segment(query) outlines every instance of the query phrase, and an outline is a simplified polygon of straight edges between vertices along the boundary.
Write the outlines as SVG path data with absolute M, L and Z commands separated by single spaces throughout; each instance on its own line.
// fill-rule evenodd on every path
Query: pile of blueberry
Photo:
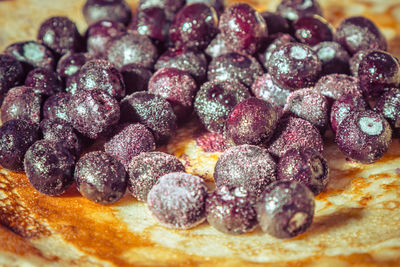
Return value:
M 82 11 L 89 26 L 84 36 L 79 33 L 74 23 L 66 17 L 51 17 L 41 24 L 36 40 L 11 44 L 0 55 L 0 93 L 2 125 L 0 129 L 0 165 L 12 171 L 25 171 L 30 183 L 41 193 L 53 196 L 62 194 L 74 182 L 82 195 L 93 201 L 104 204 L 114 203 L 124 195 L 127 187 L 136 200 L 147 202 L 151 212 L 160 223 L 170 228 L 185 229 L 193 227 L 206 219 L 216 229 L 229 234 L 241 234 L 251 231 L 258 223 L 265 232 L 279 238 L 289 238 L 304 232 L 312 223 L 315 205 L 314 196 L 323 191 L 328 183 L 328 164 L 322 155 L 325 131 L 332 130 L 336 135 L 336 142 L 342 152 L 351 160 L 367 164 L 377 161 L 388 150 L 392 137 L 400 135 L 400 68 L 398 60 L 386 51 L 386 40 L 373 22 L 363 17 L 348 17 L 335 29 L 323 18 L 320 5 L 314 0 L 283 0 L 275 12 L 258 12 L 247 3 L 238 3 L 225 8 L 222 0 L 141 0 L 134 15 L 123 0 L 87 0 Z M 215 167 L 214 178 L 217 189 L 210 194 L 202 178 L 185 173 L 185 168 L 175 156 L 153 150 L 167 142 L 179 127 L 183 127 L 196 115 L 207 130 L 224 135 L 229 147 L 220 157 Z M 83 153 L 96 140 L 105 140 L 104 147 L 98 151 Z

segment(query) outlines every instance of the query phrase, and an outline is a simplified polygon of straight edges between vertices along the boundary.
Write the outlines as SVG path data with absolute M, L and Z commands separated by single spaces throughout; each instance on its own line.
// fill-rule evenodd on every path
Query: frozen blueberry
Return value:
M 310 226 L 313 220 L 315 207 L 315 202 L 313 193 L 307 186 L 293 181 L 277 181 L 269 186 L 262 196 L 261 200 L 257 203 L 256 207 L 259 223 L 263 231 L 277 238 L 292 238 L 306 231 Z
M 271 78 L 270 74 L 266 73 L 265 74 L 258 76 L 254 82 L 251 87 L 251 92 L 258 98 L 262 99 L 271 103 L 276 107 L 280 109 L 284 107 L 287 98 L 291 92 L 290 90 L 284 89 L 275 84 Z
M 222 81 L 229 80 L 237 80 L 242 83 L 248 87 L 254 82 L 255 78 L 263 73 L 263 69 L 256 59 L 253 57 L 238 53 L 234 52 L 231 52 L 226 54 L 221 55 L 216 58 L 213 58 L 208 67 L 207 77 L 209 81 L 216 80 Z
M 266 143 L 272 136 L 278 120 L 278 116 L 273 105 L 269 102 L 255 97 L 251 97 L 240 102 L 232 111 L 226 121 L 225 126 L 225 134 L 228 139 L 229 140 L 236 145 L 246 144 L 259 145 Z
M 317 0 L 282 0 L 280 4 L 278 5 L 277 9 L 277 13 L 284 17 L 285 18 L 291 21 L 294 21 L 302 17 L 310 15 L 317 15 L 322 16 L 322 9 Z
M 204 82 L 206 78 L 207 66 L 208 65 L 207 60 L 205 56 L 202 52 L 189 49 L 169 49 L 160 56 L 154 66 L 156 70 L 167 67 L 180 69 L 189 72 L 196 80 L 199 84 Z
M 316 196 L 326 188 L 328 181 L 329 168 L 326 159 L 319 153 L 308 147 L 299 147 L 301 148 L 288 150 L 279 160 L 277 167 L 277 176 L 278 180 L 289 181 L 295 181 L 303 184 L 309 187 L 309 188 Z
M 223 133 L 225 122 L 229 115 L 229 114 L 238 103 L 245 99 L 250 97 L 250 94 L 247 88 L 238 82 L 234 81 L 210 81 L 212 82 L 207 82 L 202 85 L 195 98 L 194 105 L 194 109 L 201 122 L 208 131 Z
M 392 132 L 390 125 L 382 115 L 370 110 L 355 110 L 345 117 L 338 127 L 336 134 L 336 142 L 339 148 L 345 156 L 362 163 L 367 164 L 373 163 L 382 157 L 386 152 L 391 144 Z
M 357 16 L 359 17 L 350 17 L 343 20 L 336 30 L 335 41 L 342 45 L 352 55 L 356 53 L 361 50 L 368 49 L 376 49 L 387 50 L 387 43 L 385 38 L 376 25 L 372 21 L 365 17 Z
M 329 103 L 327 98 L 317 91 L 312 88 L 307 88 L 303 89 L 300 89 L 293 92 L 288 96 L 286 104 L 284 108 L 284 112 L 288 113 L 295 116 L 299 117 L 310 122 L 323 133 L 327 127 L 329 123 L 329 114 L 330 108 Z
M 88 25 L 90 25 L 102 20 L 107 20 L 114 21 L 122 23 L 126 25 L 131 21 L 132 12 L 130 6 L 123 0 L 87 0 L 83 7 L 83 14 L 86 21 Z
M 36 124 L 40 122 L 41 118 L 41 114 L 42 96 L 36 92 L 35 92 L 34 88 L 25 86 L 18 86 L 20 87 L 15 87 L 9 90 L 5 97 L 1 107 L 1 120 L 3 123 L 9 120 L 18 119 L 23 119 Z
M 340 98 L 345 95 L 349 94 L 355 96 L 362 96 L 362 92 L 360 87 L 358 78 L 346 75 L 347 74 L 331 74 L 322 77 L 315 85 L 315 91 L 319 92 L 323 95 L 327 97 L 331 100 L 336 100 Z
M 130 162 L 132 158 L 138 155 L 143 152 L 147 152 L 155 149 L 155 141 L 153 135 L 144 125 L 138 123 L 136 124 L 128 124 L 123 126 L 106 142 L 104 146 L 105 152 L 113 156 L 121 162 L 127 170 Z
M 106 60 L 100 59 L 95 59 L 87 62 L 82 66 L 77 75 L 77 90 L 90 90 L 97 89 L 102 90 L 106 92 L 117 99 L 122 99 L 125 95 L 125 85 L 121 74 L 115 67 L 115 66 Z
M 87 49 L 88 53 L 94 56 L 99 57 L 104 56 L 107 48 L 107 42 L 116 37 L 126 32 L 125 26 L 121 23 L 115 21 L 107 20 L 101 20 L 89 26 L 86 33 L 86 41 Z
M 361 50 L 359 51 L 350 58 L 349 63 L 351 73 L 354 77 L 358 77 L 358 73 L 359 65 L 361 61 L 364 57 L 367 54 L 374 49 L 367 49 L 365 50 Z
M 74 157 L 66 148 L 56 141 L 44 139 L 36 142 L 27 150 L 24 159 L 24 169 L 27 177 L 34 188 L 41 193 L 52 196 L 63 194 L 73 182 L 73 175 L 75 164 Z
M 235 50 L 243 53 L 251 55 L 255 53 L 261 45 L 261 42 L 268 36 L 268 31 L 264 18 L 252 7 L 245 3 L 236 3 L 225 9 L 220 18 L 219 28 L 226 45 Z
M 44 21 L 41 25 L 38 32 L 37 39 L 41 41 L 45 45 L 50 48 L 58 54 L 61 55 L 65 54 L 69 52 L 79 52 L 82 48 L 82 39 L 74 22 L 69 19 L 70 18 L 55 16 L 57 17 L 52 17 Z
M 260 147 L 252 145 L 240 145 L 228 149 L 219 157 L 214 170 L 214 180 L 217 188 L 224 186 L 242 187 L 251 192 L 257 197 L 261 196 L 261 194 L 270 183 L 276 180 L 276 163 L 269 153 L 264 149 Z
M 163 175 L 160 179 L 158 183 L 152 187 L 147 197 L 148 207 L 153 216 L 163 225 L 166 227 L 174 229 L 186 229 L 194 227 L 205 220 L 205 204 L 207 196 L 207 189 L 203 180 L 197 176 L 180 172 L 174 172 Z
M 191 113 L 193 103 L 195 95 L 198 90 L 198 86 L 192 76 L 186 71 L 174 68 L 161 68 L 152 76 L 149 82 L 148 87 L 149 92 L 160 96 L 168 100 L 172 107 L 179 120 L 183 120 L 188 117 Z
M 320 133 L 317 128 L 307 121 L 303 119 L 290 116 L 284 116 L 278 122 L 278 126 L 267 150 L 273 155 L 277 157 L 281 157 L 289 150 L 294 148 L 305 147 L 310 147 L 319 152 L 322 153 L 323 149 L 323 141 Z
M 9 55 L 20 61 L 23 65 L 25 72 L 32 70 L 33 68 L 40 67 L 52 70 L 55 68 L 56 60 L 52 51 L 44 45 L 34 41 L 26 41 L 24 42 L 20 42 L 14 43 L 8 46 L 4 51 L 4 53 Z
M 322 61 L 322 75 L 325 75 L 333 73 L 345 73 L 345 74 L 349 73 L 349 55 L 347 51 L 339 44 L 335 42 L 321 42 L 313 47 L 313 49 L 317 54 L 318 58 Z
M 65 92 L 61 92 L 54 95 L 53 95 L 46 99 L 43 105 L 43 119 L 49 119 L 58 118 L 62 119 L 66 121 L 69 121 L 68 112 L 67 113 L 68 104 L 71 94 Z
M 292 23 L 292 26 L 294 31 L 294 35 L 300 42 L 308 45 L 313 46 L 321 42 L 328 41 L 333 41 L 333 28 L 325 19 L 320 16 L 316 15 L 305 16 L 301 17 Z
M 140 0 L 138 5 L 138 9 L 144 9 L 152 7 L 158 7 L 164 10 L 165 14 L 166 14 L 167 20 L 171 21 L 174 17 L 177 12 L 185 5 L 185 0 Z
M 206 212 L 207 220 L 211 226 L 224 233 L 235 235 L 246 233 L 252 231 L 258 224 L 256 211 L 254 206 L 257 201 L 253 193 L 241 187 L 231 187 L 223 186 L 210 194 L 206 201 Z
M 291 30 L 287 19 L 278 14 L 278 13 L 266 11 L 264 11 L 259 14 L 262 16 L 266 23 L 267 29 L 268 34 L 270 35 L 278 33 L 287 33 Z
M 169 37 L 175 47 L 186 47 L 198 49 L 200 50 L 206 48 L 209 43 L 218 31 L 218 17 L 216 11 L 211 7 L 203 3 L 193 3 L 184 6 L 175 16 L 171 23 L 169 31 Z
M 63 90 L 62 82 L 59 76 L 53 71 L 43 68 L 36 68 L 29 72 L 25 80 L 25 85 L 34 88 L 35 92 L 46 96 L 50 96 L 59 92 Z
M 367 103 L 361 95 L 356 95 L 348 94 L 342 96 L 333 102 L 330 115 L 331 128 L 335 133 L 338 127 L 345 117 L 350 114 L 354 110 L 366 110 L 370 108 Z
M 121 102 L 121 108 L 122 120 L 125 121 L 138 122 L 144 125 L 152 131 L 157 144 L 161 144 L 167 141 L 175 132 L 177 128 L 177 119 L 170 104 L 162 97 L 146 92 L 136 92 L 124 98 Z
M 98 151 L 90 152 L 81 157 L 77 163 L 75 168 L 74 177 L 78 191 L 85 197 L 92 201 L 102 204 L 112 204 L 122 198 L 126 191 L 127 183 L 127 175 L 123 165 L 118 160 L 104 152 Z
M 157 48 L 156 48 L 148 37 L 135 33 L 129 32 L 124 34 L 120 35 L 109 41 L 107 46 L 106 55 L 107 59 L 112 63 L 119 69 L 126 65 L 131 64 L 139 64 L 143 66 L 148 68 L 152 68 L 158 56 Z
M 205 50 L 205 52 L 209 57 L 214 58 L 215 58 L 221 55 L 231 52 L 233 52 L 233 50 L 227 46 L 221 34 L 219 32 L 213 39 L 210 43 Z
M 148 83 L 150 79 L 153 74 L 150 69 L 149 69 L 138 64 L 128 64 L 123 67 L 120 71 L 121 72 L 126 89 L 126 95 L 128 95 L 138 91 L 146 91 L 148 87 Z
M 15 87 L 23 82 L 24 74 L 24 70 L 20 62 L 13 57 L 9 55 L 4 54 L 0 54 L 0 105 L 9 89 Z
M 305 44 L 295 43 L 286 43 L 276 48 L 271 55 L 269 59 L 268 70 L 274 82 L 285 89 L 294 90 L 301 88 L 309 87 L 313 86 L 320 77 L 322 69 L 322 63 L 313 49 Z
M 107 93 L 102 90 L 96 89 L 91 90 L 80 90 L 69 98 L 67 109 L 67 115 L 70 119 L 70 122 L 76 130 L 85 136 L 93 139 L 97 138 L 99 134 L 107 130 L 118 122 L 120 117 L 120 108 L 117 101 Z
M 0 128 L 0 165 L 4 168 L 14 171 L 23 171 L 23 162 L 24 156 L 29 147 L 35 142 L 39 139 L 39 132 L 37 126 L 27 121 L 18 119 L 16 120 L 11 120 L 4 122 Z
M 284 33 L 279 33 L 271 35 L 270 35 L 263 44 L 263 46 L 258 52 L 257 57 L 260 62 L 261 62 L 265 69 L 268 69 L 268 66 L 270 62 L 270 58 L 275 49 L 280 46 L 287 43 L 295 43 L 296 41 L 291 35 Z
M 385 88 L 397 87 L 400 83 L 400 65 L 398 61 L 395 57 L 388 53 L 383 51 L 376 50 L 372 50 L 366 54 L 362 59 L 359 65 L 358 72 L 358 77 L 360 81 L 361 88 L 363 91 L 366 97 L 373 97 L 378 96 L 384 92 Z
M 68 53 L 64 55 L 63 55 L 58 62 L 56 70 L 60 77 L 64 79 L 65 80 L 69 77 L 77 73 L 82 66 L 83 65 L 91 58 L 89 54 L 85 53 Z
M 72 155 L 79 157 L 83 150 L 84 146 L 83 141 L 81 137 L 72 126 L 71 124 L 64 120 L 59 118 L 53 118 L 51 119 L 47 119 L 43 120 L 40 124 L 40 128 L 44 139 L 48 140 L 52 140 L 61 143 L 61 145 L 65 146 Z
M 396 88 L 392 88 L 384 93 L 378 100 L 375 107 L 375 112 L 382 114 L 392 127 L 393 133 L 396 137 L 400 137 L 400 89 Z
M 134 197 L 140 201 L 147 201 L 147 196 L 153 186 L 158 183 L 160 177 L 168 173 L 177 172 L 184 172 L 185 168 L 181 162 L 174 156 L 166 153 L 160 152 L 144 152 L 139 155 L 132 158 L 129 164 L 128 172 L 129 176 L 128 183 L 128 187 L 131 193 Z

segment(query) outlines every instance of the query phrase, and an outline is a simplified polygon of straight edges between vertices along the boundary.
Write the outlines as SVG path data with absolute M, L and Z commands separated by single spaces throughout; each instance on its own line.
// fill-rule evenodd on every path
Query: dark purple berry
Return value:
M 348 94 L 359 97 L 363 95 L 360 87 L 358 78 L 346 75 L 347 74 L 331 74 L 322 77 L 315 85 L 315 91 L 319 92 L 323 95 L 329 98 L 331 101 L 339 99 L 343 96 Z
M 333 102 L 330 115 L 331 128 L 335 133 L 338 127 L 345 117 L 353 111 L 360 110 L 366 110 L 370 108 L 367 103 L 361 95 L 346 94 L 342 96 Z
M 284 116 L 278 122 L 278 126 L 267 150 L 273 155 L 277 157 L 281 157 L 289 150 L 294 148 L 305 147 L 310 147 L 318 152 L 322 153 L 323 149 L 323 140 L 320 133 L 317 128 L 307 121 L 303 119 L 290 116 Z
M 333 73 L 345 73 L 345 74 L 349 73 L 349 55 L 347 51 L 339 44 L 335 42 L 322 42 L 313 47 L 313 49 L 322 63 L 322 74 L 320 75 L 325 75 Z
M 126 191 L 127 183 L 127 175 L 123 165 L 118 160 L 104 152 L 98 151 L 90 152 L 81 157 L 77 163 L 74 174 L 74 179 L 75 179 L 78 191 L 85 197 L 92 201 L 102 204 L 110 204 L 114 203 L 122 198 Z
M 9 89 L 15 87 L 23 82 L 24 74 L 24 70 L 20 62 L 13 57 L 9 55 L 4 54 L 0 54 L 0 105 Z
M 65 87 L 65 91 L 71 94 L 75 94 L 77 92 L 78 88 L 77 83 L 78 85 L 78 73 L 75 73 L 75 74 L 71 76 L 66 79 Z
M 157 144 L 161 144 L 167 141 L 175 132 L 177 128 L 177 119 L 171 106 L 164 98 L 147 92 L 136 92 L 124 98 L 121 102 L 121 107 L 122 121 L 138 122 L 144 125 L 152 131 Z
M 87 49 L 88 53 L 92 55 L 97 57 L 101 57 L 105 55 L 107 47 L 107 43 L 112 39 L 126 32 L 125 26 L 121 23 L 115 21 L 107 20 L 101 20 L 97 22 L 90 25 L 87 30 L 86 37 L 86 41 Z
M 277 9 L 277 13 L 284 17 L 285 18 L 291 21 L 294 21 L 300 18 L 305 16 L 316 15 L 322 16 L 322 9 L 320 5 L 317 0 L 282 0 L 280 4 L 278 5 Z
M 266 11 L 264 11 L 259 14 L 262 16 L 266 23 L 267 29 L 267 31 L 269 35 L 279 33 L 288 33 L 290 30 L 290 26 L 287 19 L 283 17 L 277 13 Z
M 170 39 L 175 47 L 183 47 L 199 49 L 200 50 L 206 48 L 212 39 L 218 32 L 218 17 L 216 12 L 213 8 L 202 3 L 193 3 L 184 6 L 175 16 L 170 25 L 169 34 Z
M 370 110 L 356 110 L 347 115 L 339 125 L 336 134 L 336 142 L 339 148 L 345 156 L 364 164 L 369 164 L 374 162 L 381 158 L 386 152 L 391 144 L 392 132 L 390 125 L 382 115 Z
M 229 53 L 221 55 L 216 58 L 213 58 L 209 65 L 207 75 L 209 81 L 216 80 L 220 81 L 231 80 L 237 80 L 242 83 L 248 87 L 254 82 L 255 78 L 263 73 L 263 69 L 256 59 L 253 57 L 238 53 L 234 52 Z
M 245 3 L 236 3 L 225 9 L 220 18 L 219 28 L 227 46 L 236 51 L 251 55 L 255 53 L 261 45 L 261 42 L 267 37 L 268 33 L 267 27 L 264 18 L 252 7 Z
M 70 101 L 71 94 L 65 92 L 61 92 L 54 95 L 53 95 L 46 99 L 43 105 L 43 119 L 51 119 L 58 118 L 62 119 L 66 121 L 69 121 L 68 112 L 67 113 L 69 99 Z
M 234 81 L 214 81 L 210 82 L 207 82 L 202 85 L 195 98 L 194 105 L 194 109 L 201 122 L 208 131 L 223 133 L 225 122 L 233 108 L 240 102 L 245 99 L 250 97 L 250 93 L 246 87 L 238 82 Z
M 278 116 L 273 105 L 269 102 L 255 97 L 251 97 L 240 102 L 232 111 L 226 121 L 225 126 L 225 134 L 229 141 L 230 141 L 236 145 L 246 144 L 257 145 L 265 144 L 272 136 L 278 120 Z
M 365 50 L 361 50 L 359 51 L 350 58 L 349 63 L 351 73 L 354 77 L 358 77 L 358 73 L 359 65 L 361 61 L 364 57 L 367 54 L 374 49 L 367 49 Z
M 257 55 L 258 60 L 261 62 L 265 69 L 268 69 L 268 67 L 270 60 L 271 55 L 277 47 L 287 43 L 295 43 L 296 41 L 291 35 L 284 33 L 278 33 L 276 34 L 270 35 L 263 44 L 264 48 L 260 49 Z
M 4 168 L 14 171 L 23 171 L 23 165 L 24 155 L 31 145 L 39 139 L 39 132 L 37 126 L 27 121 L 17 119 L 4 122 L 0 128 L 0 165 Z
M 327 127 L 329 123 L 329 115 L 330 107 L 328 99 L 320 93 L 312 88 L 307 88 L 305 89 L 300 89 L 293 92 L 288 96 L 286 104 L 284 108 L 284 112 L 301 118 L 310 122 L 323 133 Z
M 152 76 L 149 82 L 148 87 L 149 92 L 160 96 L 166 99 L 171 105 L 178 119 L 184 119 L 188 117 L 191 113 L 192 108 L 195 95 L 198 90 L 198 86 L 192 76 L 186 71 L 174 68 L 161 68 Z
M 68 53 L 63 56 L 62 56 L 58 62 L 57 67 L 57 72 L 65 81 L 68 77 L 72 76 L 77 73 L 82 66 L 83 65 L 89 60 L 92 59 L 90 55 L 86 53 Z
M 370 20 L 368 18 L 359 16 L 360 17 L 350 17 L 343 20 L 336 30 L 335 41 L 342 45 L 348 52 L 352 55 L 356 53 L 361 50 L 368 49 L 376 49 L 387 50 L 387 43 L 385 38 L 376 25 Z
M 139 155 L 131 159 L 128 170 L 129 177 L 128 182 L 128 187 L 131 193 L 137 200 L 142 201 L 147 201 L 147 196 L 153 186 L 158 183 L 159 179 L 164 175 L 168 173 L 177 172 L 184 172 L 185 168 L 181 162 L 175 156 L 171 155 L 161 152 L 144 152 Z
M 205 56 L 202 52 L 189 49 L 169 49 L 159 57 L 154 67 L 157 70 L 167 67 L 180 69 L 189 72 L 196 80 L 199 84 L 204 82 L 206 78 L 207 66 L 207 60 Z
M 251 192 L 257 197 L 259 197 L 268 185 L 272 182 L 276 180 L 276 163 L 269 153 L 264 149 L 260 147 L 252 145 L 239 145 L 225 150 L 218 160 L 214 170 L 214 180 L 218 189 L 224 186 L 242 187 Z
M 40 27 L 38 32 L 37 39 L 41 41 L 45 45 L 50 48 L 55 52 L 61 55 L 68 53 L 79 52 L 82 48 L 82 38 L 79 33 L 75 23 L 66 17 L 51 17 L 43 22 Z
M 102 20 L 108 20 L 122 23 L 126 25 L 131 21 L 132 12 L 130 6 L 123 0 L 87 0 L 83 7 L 83 14 L 86 21 L 88 25 L 90 25 Z
M 166 14 L 167 20 L 171 21 L 174 17 L 177 12 L 185 5 L 185 0 L 140 0 L 138 5 L 138 9 L 144 9 L 152 7 L 158 7 L 164 10 L 165 14 Z
M 73 175 L 75 164 L 74 157 L 66 148 L 56 141 L 43 139 L 45 140 L 40 140 L 34 143 L 27 151 L 24 158 L 24 169 L 27 177 L 34 188 L 41 193 L 52 196 L 59 195 L 65 192 L 73 182 Z
M 313 86 L 320 77 L 322 69 L 322 63 L 318 58 L 317 54 L 312 49 L 312 48 L 304 44 L 296 43 L 286 43 L 276 48 L 270 56 L 268 66 L 268 70 L 274 82 L 285 89 L 294 90 Z
M 306 231 L 310 226 L 313 220 L 315 207 L 314 193 L 304 185 L 293 181 L 278 181 L 275 183 L 271 184 L 263 194 L 261 200 L 257 203 L 256 208 L 258 216 L 258 220 L 262 230 L 268 234 L 277 238 L 292 238 Z
M 155 141 L 153 135 L 144 125 L 138 123 L 136 124 L 129 124 L 122 126 L 120 130 L 116 132 L 116 134 L 106 142 L 104 146 L 105 152 L 111 155 L 120 161 L 125 167 L 127 169 L 130 162 L 132 158 L 138 155 L 143 152 L 147 152 L 155 149 Z
M 213 39 L 210 43 L 205 50 L 205 52 L 209 57 L 214 58 L 215 58 L 221 55 L 231 52 L 233 52 L 233 50 L 228 47 L 225 42 L 221 34 L 219 32 Z
M 246 233 L 252 231 L 258 224 L 256 211 L 254 206 L 256 202 L 256 199 L 253 193 L 241 187 L 231 187 L 223 186 L 210 194 L 206 201 L 206 212 L 207 220 L 211 226 L 224 233 L 235 235 Z
M 358 73 L 358 77 L 360 81 L 361 89 L 363 90 L 365 97 L 372 97 L 379 96 L 387 88 L 395 87 L 399 86 L 400 82 L 400 65 L 398 61 L 395 57 L 390 54 L 386 52 L 377 50 L 373 50 L 366 54 L 361 61 L 359 65 Z
M 392 127 L 393 133 L 396 137 L 400 137 L 400 89 L 396 88 L 392 88 L 384 93 L 378 100 L 375 107 L 375 112 L 382 114 Z
M 83 150 L 84 146 L 82 138 L 68 122 L 62 119 L 58 118 L 53 118 L 51 119 L 47 119 L 43 120 L 40 124 L 40 128 L 42 132 L 44 139 L 48 140 L 52 140 L 58 142 L 66 148 L 73 156 L 79 157 Z
M 70 119 L 70 122 L 76 130 L 85 136 L 93 139 L 97 138 L 99 134 L 109 129 L 119 121 L 120 115 L 120 108 L 117 101 L 107 93 L 102 90 L 96 89 L 91 90 L 81 90 L 72 96 L 68 102 L 67 111 L 67 115 Z
M 100 59 L 95 59 L 87 62 L 82 66 L 78 73 L 77 82 L 77 87 L 78 91 L 83 90 L 90 90 L 97 89 L 102 90 L 106 92 L 117 99 L 122 99 L 125 95 L 125 85 L 121 74 L 115 67 L 115 66 L 106 60 Z
M 35 92 L 34 88 L 25 86 L 18 86 L 20 87 L 15 87 L 9 90 L 4 99 L 3 103 L 1 107 L 1 120 L 3 123 L 9 120 L 18 119 L 23 119 L 28 121 L 32 123 L 38 124 L 41 119 L 41 114 L 42 96 L 36 92 Z
M 157 43 L 161 43 L 167 40 L 168 38 L 169 27 L 169 23 L 166 17 L 165 13 L 163 9 L 159 7 L 149 7 L 151 8 L 139 9 L 135 15 L 129 28 L 138 33 L 147 36 L 153 40 Z
M 305 16 L 301 17 L 292 23 L 292 25 L 294 32 L 294 36 L 302 43 L 312 46 L 325 41 L 333 41 L 333 29 L 331 25 L 323 18 L 317 15 L 313 15 L 311 16 Z
M 50 96 L 59 92 L 63 91 L 62 82 L 59 76 L 53 71 L 43 68 L 36 68 L 29 72 L 25 80 L 25 86 L 32 87 L 35 92 L 46 96 Z
M 153 74 L 150 69 L 149 69 L 138 64 L 130 64 L 123 66 L 120 71 L 122 75 L 125 86 L 126 91 L 126 95 L 128 95 L 138 91 L 146 91 L 148 87 L 148 83 L 150 79 Z
M 106 54 L 107 59 L 112 63 L 119 69 L 126 65 L 131 64 L 139 64 L 143 66 L 148 68 L 152 68 L 158 56 L 157 48 L 153 44 L 149 38 L 145 36 L 139 34 L 128 32 L 128 33 L 120 35 L 113 39 L 109 41 L 107 49 Z
M 290 90 L 284 89 L 275 84 L 271 78 L 270 74 L 266 73 L 257 77 L 251 87 L 251 92 L 258 98 L 268 101 L 276 107 L 276 108 L 281 109 L 284 107 L 287 98 L 291 92 Z
M 9 45 L 4 51 L 4 53 L 14 57 L 16 59 L 23 63 L 24 68 L 25 72 L 27 72 L 34 68 L 39 67 L 45 68 L 50 70 L 54 70 L 56 64 L 56 60 L 51 50 L 45 46 L 37 42 L 33 41 L 27 41 L 23 42 L 19 42 Z
M 205 203 L 207 196 L 207 189 L 203 180 L 197 176 L 181 172 L 173 172 L 162 176 L 157 184 L 153 186 L 148 195 L 147 200 L 149 209 L 152 214 L 160 223 L 166 227 L 174 229 L 186 229 L 194 227 L 205 220 Z
M 212 7 L 216 10 L 218 14 L 221 14 L 224 8 L 224 0 L 186 0 L 187 5 L 188 4 L 195 3 L 202 3 Z
M 301 147 L 298 149 L 292 149 L 286 152 L 279 160 L 277 167 L 277 176 L 278 180 L 289 181 L 295 181 L 305 185 L 316 195 L 322 192 L 326 187 L 328 182 L 329 168 L 326 159 L 319 153 L 308 147 Z

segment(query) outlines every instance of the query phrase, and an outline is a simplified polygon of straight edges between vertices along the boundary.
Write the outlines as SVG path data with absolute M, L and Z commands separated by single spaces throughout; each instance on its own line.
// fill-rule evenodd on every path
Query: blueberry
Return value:
M 335 42 L 331 42 L 325 41 L 327 42 L 322 42 L 314 46 L 313 49 L 317 54 L 318 58 L 322 61 L 322 75 L 327 75 L 333 73 L 340 73 L 349 74 L 349 55 L 347 51 L 339 44 Z
M 282 0 L 278 6 L 277 9 L 277 13 L 279 14 L 290 21 L 294 21 L 300 18 L 301 17 L 309 15 L 317 15 L 322 16 L 322 9 L 317 0 Z
M 156 44 L 160 44 L 164 42 L 168 39 L 169 25 L 170 24 L 166 17 L 165 13 L 163 9 L 159 7 L 151 7 L 143 9 L 138 9 L 129 27 L 132 30 L 142 35 L 148 36 L 150 38 L 155 41 Z
M 177 12 L 185 5 L 185 0 L 140 0 L 138 5 L 138 9 L 144 9 L 152 7 L 158 7 L 164 10 L 165 13 L 168 21 L 171 21 L 174 17 Z
M 294 36 L 302 43 L 312 46 L 325 41 L 333 41 L 333 27 L 323 18 L 317 15 L 313 15 L 311 16 L 305 16 L 301 17 L 292 23 L 292 25 L 294 32 Z
M 69 77 L 70 77 L 77 73 L 80 69 L 87 61 L 91 59 L 90 55 L 86 53 L 68 53 L 64 55 L 63 55 L 58 62 L 57 67 L 57 72 L 61 78 L 65 80 Z
M 37 126 L 27 121 L 23 120 L 15 119 L 17 120 L 10 120 L 6 122 L 3 122 L 3 124 L 0 128 L 0 165 L 4 168 L 14 171 L 23 171 L 23 162 L 24 156 L 26 152 L 32 144 L 38 140 L 40 135 Z
M 319 92 L 323 95 L 327 97 L 331 101 L 339 99 L 343 96 L 348 94 L 359 97 L 362 96 L 362 91 L 359 84 L 359 79 L 355 77 L 344 74 L 331 74 L 322 77 L 315 85 L 315 91 Z
M 259 223 L 263 231 L 277 238 L 292 238 L 306 231 L 310 226 L 313 220 L 315 207 L 315 202 L 313 192 L 305 186 L 297 182 L 289 181 L 277 181 L 269 186 L 263 194 L 261 200 L 257 203 L 256 207 Z
M 147 196 L 150 191 L 154 185 L 158 183 L 159 179 L 164 175 L 168 173 L 177 172 L 184 172 L 185 168 L 181 162 L 175 156 L 171 155 L 161 152 L 143 152 L 137 156 L 132 158 L 129 163 L 128 172 L 129 176 L 128 183 L 128 187 L 131 193 L 134 197 L 140 201 L 147 201 Z
M 43 105 L 43 119 L 49 119 L 58 118 L 62 119 L 66 121 L 70 121 L 69 117 L 68 116 L 68 103 L 70 99 L 71 95 L 71 94 L 65 92 L 61 92 L 54 95 L 53 95 L 46 99 Z
M 206 202 L 206 212 L 207 220 L 211 226 L 224 233 L 235 235 L 246 233 L 252 231 L 258 223 L 256 211 L 254 207 L 256 200 L 255 196 L 251 192 L 246 190 L 242 187 L 231 187 L 223 186 L 209 195 Z
M 20 62 L 13 57 L 9 55 L 4 54 L 0 54 L 0 105 L 9 89 L 18 85 L 23 82 L 24 74 L 24 70 Z
M 396 137 L 400 137 L 400 90 L 397 88 L 392 88 L 384 93 L 378 100 L 375 107 L 376 112 L 382 114 L 392 127 L 393 133 Z
M 166 227 L 174 229 L 186 229 L 191 228 L 199 224 L 205 220 L 205 202 L 208 194 L 206 186 L 203 180 L 197 176 L 180 172 L 173 172 L 162 176 L 157 184 L 153 186 L 148 195 L 147 201 L 149 210 L 152 214 L 160 223 Z
M 374 49 L 366 49 L 364 50 L 360 50 L 356 53 L 350 58 L 349 63 L 351 73 L 354 77 L 358 77 L 358 73 L 359 65 L 361 61 L 364 57 L 367 54 Z
M 36 68 L 29 72 L 25 80 L 25 85 L 34 88 L 35 92 L 46 96 L 50 96 L 57 93 L 62 91 L 63 89 L 61 78 L 53 71 L 43 68 Z
M 233 50 L 226 45 L 225 41 L 220 33 L 218 33 L 211 41 L 205 50 L 205 52 L 209 57 L 214 58 L 215 58 L 221 55 L 231 52 L 233 52 Z
M 138 91 L 146 91 L 148 87 L 148 83 L 153 73 L 152 74 L 151 70 L 138 64 L 128 64 L 123 67 L 120 71 L 121 72 L 126 89 L 126 95 L 128 95 Z
M 90 152 L 81 157 L 77 163 L 75 168 L 74 177 L 78 191 L 85 197 L 92 201 L 102 204 L 111 204 L 121 199 L 125 193 L 127 185 L 127 174 L 122 164 L 115 158 L 101 151 L 97 151 L 93 152 Z
M 27 150 L 24 160 L 24 169 L 29 180 L 33 187 L 42 194 L 53 196 L 63 194 L 73 182 L 73 175 L 75 164 L 74 157 L 66 148 L 56 141 L 43 139 L 36 142 Z
M 284 33 L 279 33 L 275 34 L 269 35 L 265 42 L 263 43 L 263 47 L 258 51 L 257 55 L 257 59 L 261 62 L 265 69 L 268 69 L 268 66 L 270 62 L 270 59 L 271 55 L 277 47 L 287 43 L 295 43 L 296 41 L 291 35 Z
M 247 190 L 253 193 L 258 197 L 262 195 L 261 194 L 270 183 L 276 180 L 276 164 L 274 160 L 267 151 L 257 146 L 251 145 L 240 145 L 228 149 L 219 157 L 214 170 L 214 180 L 217 188 L 224 186 L 243 187 Z
M 87 0 L 83 7 L 83 14 L 86 21 L 88 25 L 90 25 L 102 20 L 109 20 L 122 23 L 126 25 L 131 21 L 132 12 L 130 6 L 123 0 Z

